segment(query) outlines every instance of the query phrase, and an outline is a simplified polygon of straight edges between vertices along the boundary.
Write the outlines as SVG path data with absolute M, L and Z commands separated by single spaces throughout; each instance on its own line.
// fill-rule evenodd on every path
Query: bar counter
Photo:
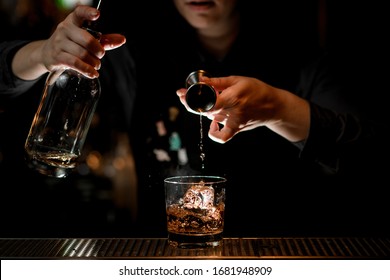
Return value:
M 30 238 L 26 239 L 16 238 L 10 238 L 0 239 L 0 259 L 7 259 L 390 259 L 390 238 L 361 238 L 339 237 L 264 237 L 262 238 L 224 238 L 223 245 L 217 248 L 199 249 L 180 249 L 169 246 L 166 238 L 52 238 L 46 239 Z

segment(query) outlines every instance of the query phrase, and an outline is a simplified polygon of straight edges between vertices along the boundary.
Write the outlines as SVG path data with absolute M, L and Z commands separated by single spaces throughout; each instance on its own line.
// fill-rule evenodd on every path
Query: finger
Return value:
M 220 92 L 229 87 L 235 82 L 235 78 L 232 76 L 228 76 L 230 77 L 223 77 L 211 78 L 207 78 L 207 83 L 214 87 L 214 89 Z
M 78 26 L 71 22 L 66 20 L 60 23 L 57 27 L 55 33 L 57 37 L 53 37 L 56 43 L 60 40 L 67 40 L 76 44 L 77 44 L 98 58 L 103 57 L 105 53 L 104 49 L 98 40 L 91 34 L 86 30 Z M 81 56 L 77 51 L 74 55 Z
M 100 15 L 100 11 L 93 7 L 85 5 L 78 5 L 75 9 L 69 16 L 70 16 L 70 20 L 77 26 L 81 27 L 86 20 L 90 21 L 94 21 L 98 19 Z
M 61 63 L 61 67 L 69 68 L 74 70 L 89 78 L 95 78 L 99 76 L 99 74 L 97 70 L 88 63 L 85 62 L 77 57 L 70 54 L 66 52 L 62 52 L 58 57 L 59 61 L 64 61 Z M 99 63 L 101 62 L 98 59 Z M 99 66 L 100 68 L 100 63 Z
M 100 42 L 101 46 L 107 51 L 108 50 L 112 50 L 117 48 L 121 46 L 126 43 L 126 37 L 120 34 L 105 34 L 107 35 L 102 35 Z
M 180 100 L 183 96 L 185 99 L 187 89 L 183 88 L 181 88 L 177 90 L 176 93 L 180 98 Z
M 216 142 L 221 143 L 225 143 L 231 139 L 235 135 L 235 131 L 226 126 L 223 126 L 221 130 L 217 121 L 213 120 L 210 125 L 209 133 L 208 134 L 209 138 Z
M 182 88 L 178 90 L 177 89 L 176 93 L 179 98 L 180 102 L 184 105 L 187 110 L 189 110 L 190 109 L 186 102 L 186 92 L 187 90 L 183 88 Z
M 89 52 L 95 56 L 100 59 L 104 56 L 105 52 L 105 50 L 98 39 L 93 36 L 90 32 L 82 28 L 82 32 L 78 33 L 78 32 L 71 33 L 75 35 L 75 37 L 72 37 L 75 42 L 86 48 Z M 76 36 L 79 34 L 81 36 Z
M 82 46 L 86 48 L 94 55 L 99 58 L 102 58 L 104 55 L 104 49 L 94 35 L 85 29 L 80 32 L 79 28 L 84 26 L 86 21 L 94 21 L 98 19 L 100 15 L 100 11 L 93 7 L 88 6 L 84 5 L 78 5 L 75 9 L 64 22 L 58 26 L 63 25 L 68 32 L 66 33 L 69 38 L 73 41 Z
M 186 95 L 187 89 L 182 88 L 178 90 L 177 89 L 176 94 L 177 94 L 179 98 L 181 103 L 185 106 L 186 110 L 192 113 L 196 114 L 200 114 L 200 112 L 196 111 L 195 111 L 189 107 L 186 101 Z
M 225 124 L 227 120 L 227 116 L 226 115 L 222 113 L 217 113 L 219 114 L 212 114 L 212 119 L 221 124 Z
M 92 50 L 90 49 L 93 47 L 85 47 L 81 45 L 76 42 L 70 41 L 70 43 L 66 44 L 63 45 L 63 51 L 69 53 L 69 54 L 74 56 L 89 64 L 96 69 L 100 69 L 100 58 L 99 54 L 103 52 L 104 55 L 104 50 L 100 44 L 95 42 L 97 48 L 96 53 Z

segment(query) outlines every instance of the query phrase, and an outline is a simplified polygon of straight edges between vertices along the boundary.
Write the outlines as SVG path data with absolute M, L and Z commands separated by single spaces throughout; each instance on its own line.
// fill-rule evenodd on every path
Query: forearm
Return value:
M 293 94 L 283 90 L 279 90 L 278 93 L 279 98 L 277 98 L 277 108 L 275 116 L 275 120 L 266 125 L 270 129 L 291 142 L 297 142 L 305 140 L 308 136 L 309 131 L 310 127 L 310 108 L 309 104 L 306 100 L 299 97 Z
M 45 41 L 35 41 L 28 44 L 21 48 L 16 52 L 11 65 L 12 71 L 14 75 L 20 79 L 28 81 L 37 79 L 44 74 L 48 72 L 43 63 L 42 62 L 42 55 L 44 55 L 42 51 L 42 46 Z
M 39 79 L 29 81 L 18 78 L 13 72 L 11 65 L 17 51 L 24 46 L 30 42 L 27 41 L 19 40 L 17 41 L 9 41 L 0 43 L 0 101 L 3 106 L 7 101 L 7 100 L 12 99 L 24 93 L 30 89 Z

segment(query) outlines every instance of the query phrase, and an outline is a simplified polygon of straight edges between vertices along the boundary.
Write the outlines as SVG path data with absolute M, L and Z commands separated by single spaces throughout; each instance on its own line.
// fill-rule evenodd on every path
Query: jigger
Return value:
M 186 101 L 188 105 L 192 110 L 200 113 L 209 111 L 213 108 L 216 102 L 217 96 L 216 92 L 212 86 L 204 82 L 200 81 L 201 77 L 210 77 L 206 71 L 202 70 L 198 70 L 189 74 L 186 80 L 186 86 L 187 90 L 186 97 Z

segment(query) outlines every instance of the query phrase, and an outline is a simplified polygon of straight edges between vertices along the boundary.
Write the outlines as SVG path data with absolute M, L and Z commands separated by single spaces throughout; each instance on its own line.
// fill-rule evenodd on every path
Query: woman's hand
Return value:
M 205 116 L 212 120 L 209 131 L 209 137 L 213 140 L 220 143 L 224 143 L 233 138 L 233 136 L 240 132 L 253 129 L 260 126 L 265 126 L 292 142 L 304 140 L 307 136 L 310 124 L 310 115 L 309 104 L 303 99 L 287 91 L 273 87 L 257 79 L 240 76 L 228 76 L 230 77 L 210 78 L 202 77 L 202 81 L 214 87 L 219 94 L 215 105 L 212 110 L 202 113 Z M 189 108 L 185 101 L 186 89 L 182 88 L 177 91 L 179 97 L 181 102 L 189 112 L 196 113 Z
M 49 39 L 29 43 L 18 51 L 15 55 L 12 64 L 12 69 L 15 75 L 20 78 L 26 80 L 33 80 L 45 73 L 65 68 L 73 69 L 90 78 L 94 78 L 99 76 L 98 71 L 101 65 L 100 60 L 105 54 L 105 50 L 111 50 L 120 47 L 126 42 L 126 38 L 122 35 L 118 34 L 104 34 L 98 41 L 95 37 L 82 27 L 85 21 L 94 21 L 99 18 L 100 12 L 96 8 L 84 5 L 80 5 L 75 8 L 57 27 Z

